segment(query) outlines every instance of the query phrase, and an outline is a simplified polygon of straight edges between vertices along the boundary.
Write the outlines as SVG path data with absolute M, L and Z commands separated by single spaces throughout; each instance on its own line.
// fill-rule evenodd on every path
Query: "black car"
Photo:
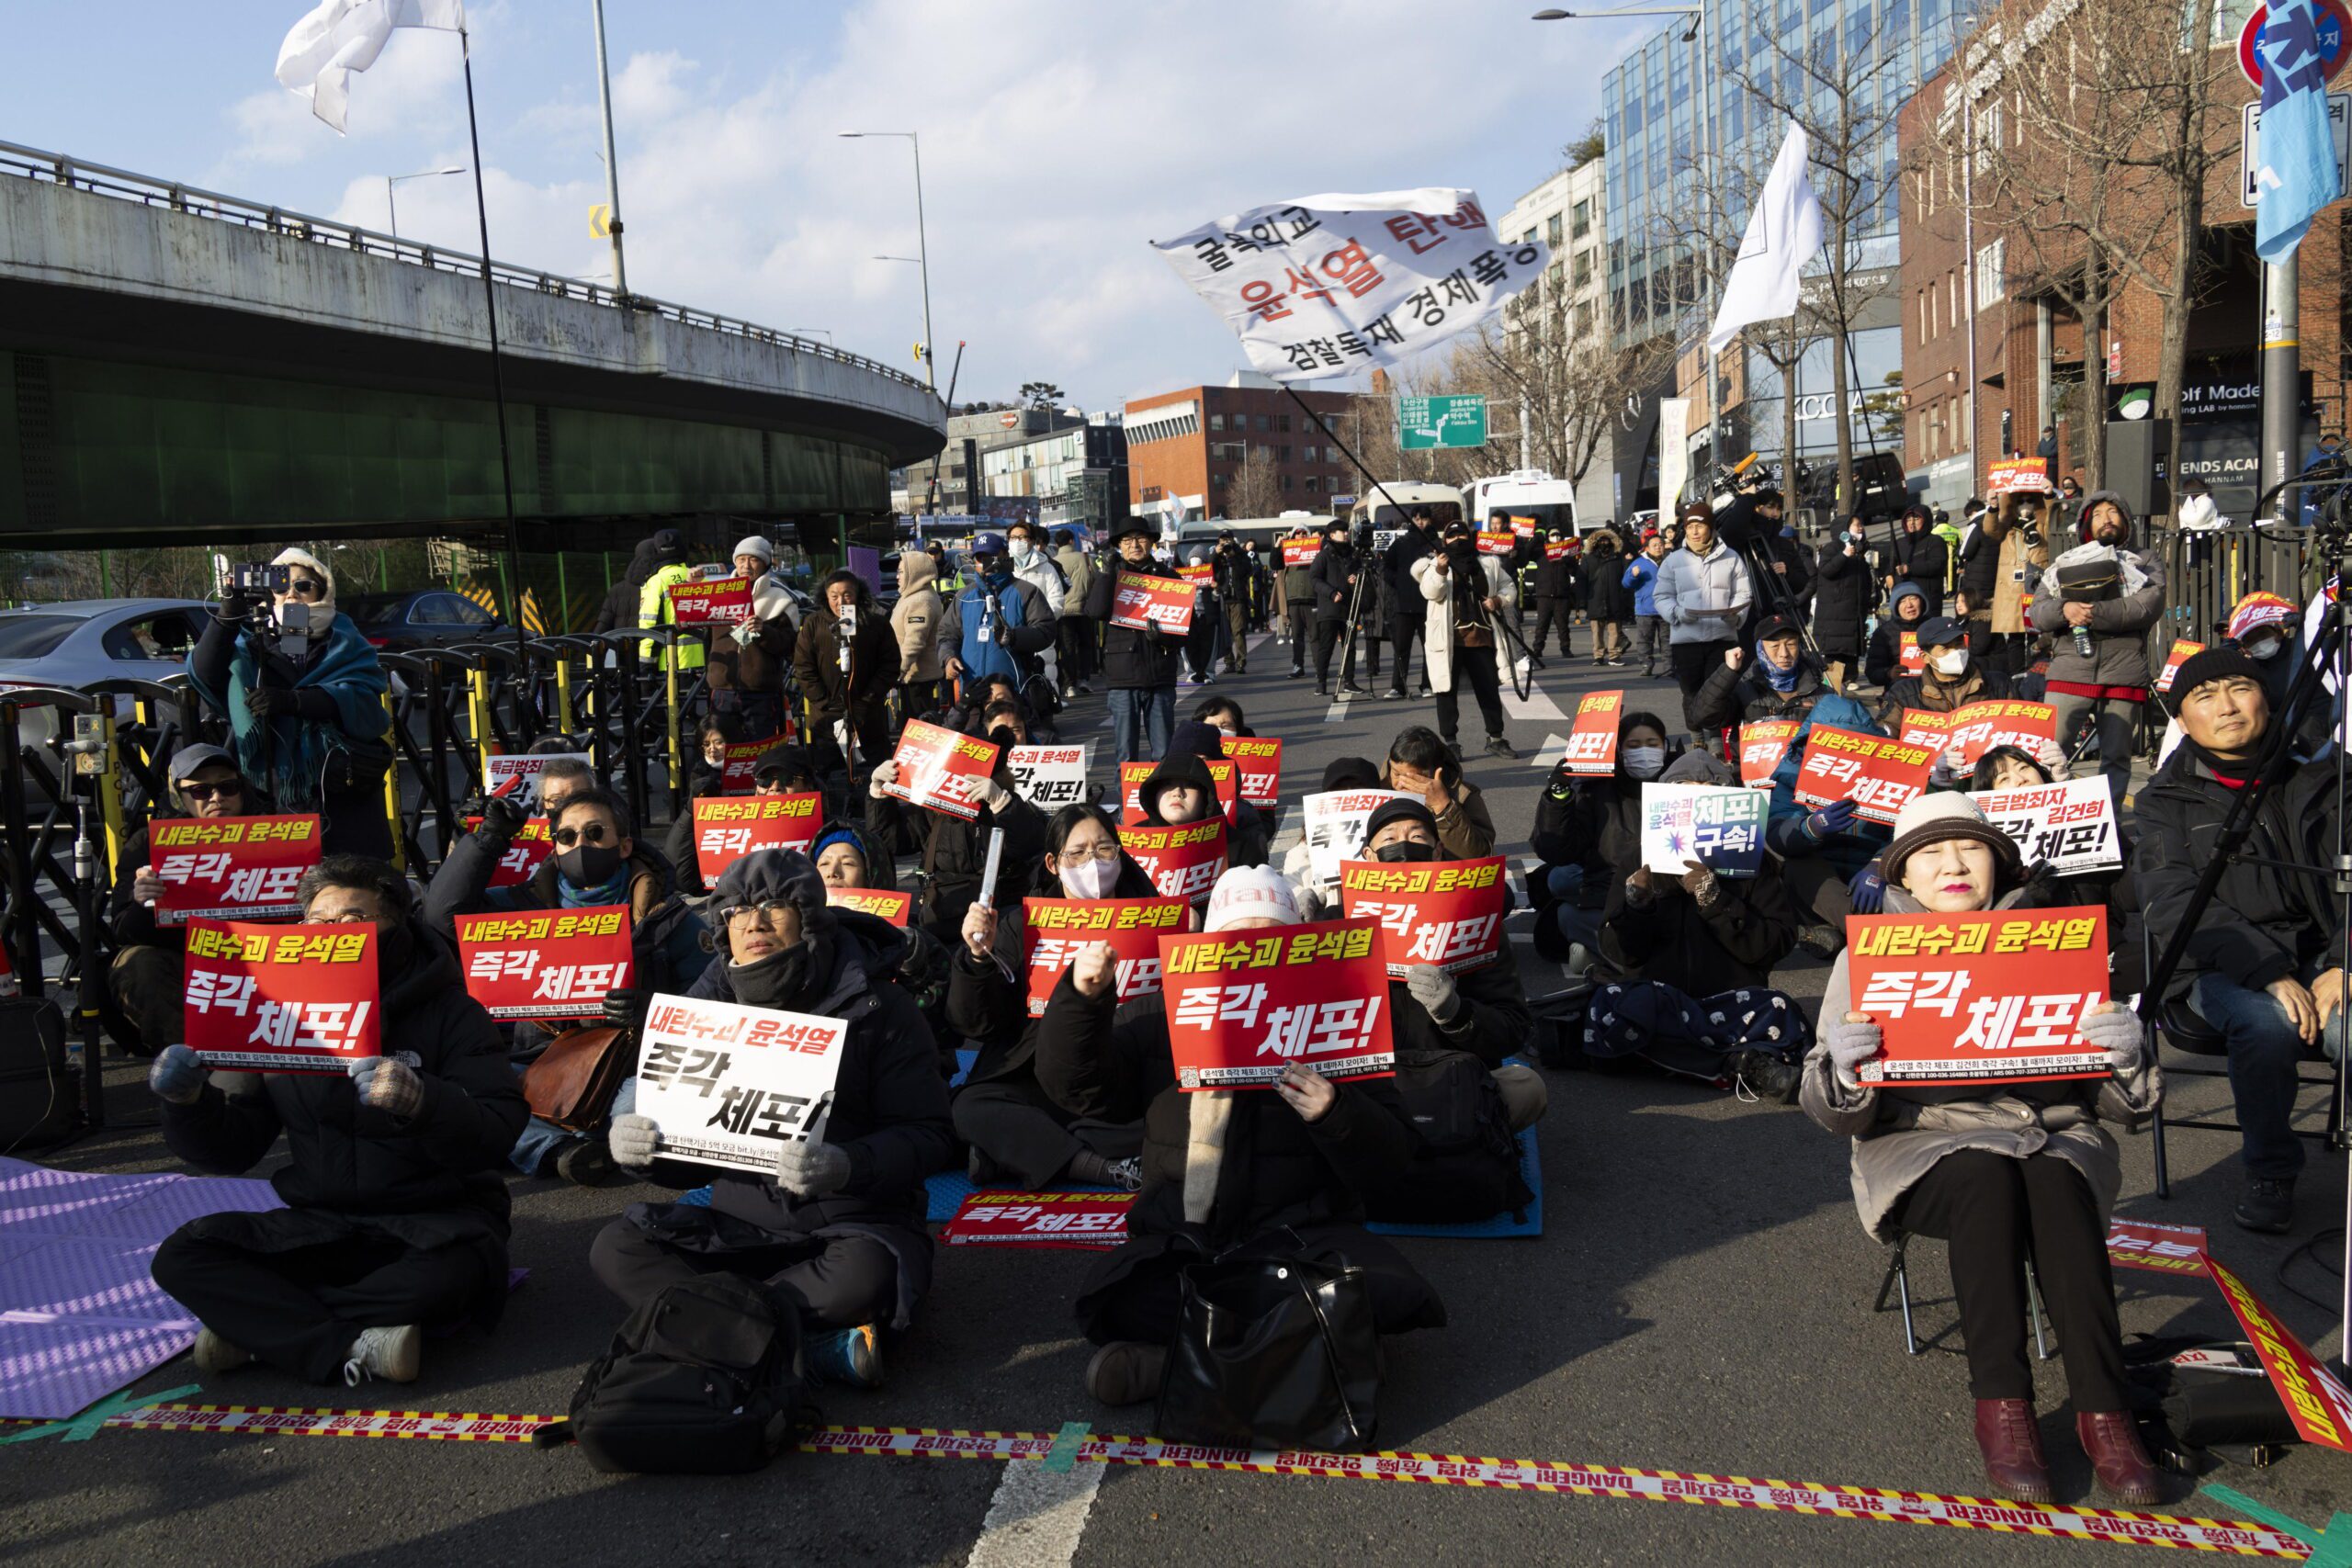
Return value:
M 342 602 L 339 606 L 372 647 L 388 651 L 400 651 L 513 637 L 513 631 L 476 602 L 450 589 L 431 588 L 406 592 L 360 594 Z

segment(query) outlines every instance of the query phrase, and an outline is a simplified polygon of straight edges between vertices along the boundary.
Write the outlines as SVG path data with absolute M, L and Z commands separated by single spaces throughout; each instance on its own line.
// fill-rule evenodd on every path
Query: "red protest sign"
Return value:
M 2352 1453 L 2352 1395 L 2232 1270 L 2206 1253 L 2200 1255 L 2205 1268 L 2245 1329 L 2269 1379 L 2304 1440 Z
M 2085 907 L 2016 912 L 1856 916 L 1847 919 L 1851 1008 L 1881 1022 L 1884 1055 L 1863 1064 L 1858 1076 L 1865 1083 L 2002 1083 L 2109 1077 L 2106 1055 L 2083 1042 L 2081 1018 L 2107 1000 L 2108 947 L 2103 908 Z
M 737 861 L 756 851 L 778 848 L 808 851 L 821 826 L 821 795 L 816 792 L 781 795 L 696 799 L 692 805 L 696 866 L 707 886 L 712 886 Z
M 1483 556 L 1509 557 L 1513 551 L 1517 542 L 1517 535 L 1509 528 L 1496 530 L 1481 530 L 1476 536 L 1476 552 Z
M 608 992 L 629 986 L 633 956 L 631 925 L 628 907 L 616 905 L 571 909 L 457 916 L 455 923 L 467 992 L 496 1020 L 571 1020 L 596 1017 Z
M 1196 589 L 1214 585 L 1214 568 L 1211 563 L 1181 563 L 1176 569 L 1179 576 L 1183 581 Z
M 210 1066 L 277 1072 L 344 1072 L 351 1062 L 379 1055 L 380 1028 L 375 927 L 367 923 L 265 925 L 198 919 L 190 921 L 185 953 L 184 1042 Z
M 2056 718 L 2054 708 L 2045 704 L 2011 700 L 1993 699 L 1968 704 L 1951 715 L 1951 744 L 1960 749 L 1960 767 L 1971 770 L 1988 750 L 2001 746 L 2013 746 L 2037 757 L 2055 742 Z
M 908 721 L 893 759 L 898 777 L 886 786 L 888 793 L 921 807 L 974 820 L 980 811 L 973 794 L 978 783 L 992 773 L 1001 747 L 920 719 Z
M 2195 1276 L 2204 1272 L 2201 1257 L 2207 1247 L 2207 1234 L 2201 1227 L 2171 1225 L 2115 1216 L 2111 1219 L 2105 1245 L 2110 1262 L 2116 1266 L 2163 1273 Z
M 1342 910 L 1349 919 L 1366 918 L 1378 922 L 1387 976 L 1400 979 L 1413 965 L 1432 964 L 1449 973 L 1461 973 L 1491 964 L 1501 953 L 1503 918 L 1510 901 L 1500 856 L 1466 861 L 1394 863 L 1355 861 L 1342 863 L 1340 882 Z
M 1322 542 L 1319 536 L 1315 538 L 1285 540 L 1282 542 L 1282 557 L 1284 567 L 1309 566 L 1319 553 Z
M 1111 625 L 1138 631 L 1155 624 L 1170 635 L 1182 636 L 1190 632 L 1195 598 L 1193 587 L 1182 580 L 1120 573 L 1114 595 Z
M 1550 561 L 1564 558 L 1573 552 L 1576 544 L 1571 540 L 1555 540 L 1547 543 L 1545 547 L 1545 558 Z
M 1108 942 L 1116 953 L 1115 987 L 1118 1001 L 1160 992 L 1159 937 L 1184 931 L 1189 906 L 1183 897 L 1079 900 L 1029 897 L 1023 900 L 1028 1014 L 1041 1017 L 1053 990 L 1080 951 L 1097 942 Z
M 724 743 L 721 769 L 721 790 L 728 794 L 741 794 L 754 788 L 758 759 L 783 742 L 783 735 L 777 734 L 758 740 Z
M 301 875 L 322 858 L 321 818 L 314 814 L 258 817 L 157 819 L 150 840 L 153 874 L 167 885 L 153 904 L 158 925 L 176 926 L 197 918 L 256 919 L 299 916 L 301 908 L 295 896 Z
M 487 886 L 492 889 L 523 885 L 531 880 L 554 852 L 548 824 L 544 818 L 529 818 L 517 829 Z M 464 818 L 464 825 L 469 832 L 481 827 L 481 817 Z
M 1149 876 L 1161 897 L 1204 902 L 1226 866 L 1227 825 L 1220 817 L 1201 822 L 1178 826 L 1129 825 L 1119 829 L 1120 843 Z
M 1774 775 L 1802 724 L 1800 720 L 1757 720 L 1742 724 L 1739 732 L 1739 765 L 1742 784 L 1751 788 L 1772 789 Z
M 1181 1089 L 1271 1088 L 1293 1062 L 1331 1078 L 1389 1076 L 1395 1066 L 1386 1001 L 1388 981 L 1375 921 L 1361 919 L 1268 930 L 1239 931 L 1213 935 L 1172 935 L 1159 939 L 1168 1035 Z
M 1580 699 L 1563 756 L 1571 775 L 1583 777 L 1610 777 L 1614 772 L 1618 735 L 1623 704 L 1623 692 L 1613 690 L 1588 694 Z
M 1959 712 L 1938 712 L 1905 707 L 1902 711 L 1898 727 L 1898 738 L 1906 744 L 1928 747 L 1939 753 L 1952 744 L 1952 734 L 1959 721 Z
M 1917 676 L 1924 672 L 1926 665 L 1926 651 L 1918 645 L 1916 632 L 1906 631 L 1899 634 L 1898 665 L 1900 673 L 1905 676 Z
M 2177 639 L 2173 644 L 2165 664 L 2154 683 L 2154 691 L 2160 694 L 2169 693 L 2182 665 L 2196 653 L 2203 651 L 2206 645 L 2187 639 Z
M 1824 806 L 1849 798 L 1855 802 L 1860 817 L 1891 826 L 1903 806 L 1924 790 L 1937 751 L 1929 747 L 1815 724 L 1810 733 L 1803 764 L 1795 781 L 1795 798 L 1807 805 Z
M 978 1245 L 1090 1249 L 1119 1247 L 1126 1238 L 1126 1219 L 1136 1194 L 1125 1192 L 975 1192 L 967 1197 L 940 1234 L 950 1246 Z
M 1533 540 L 1537 531 L 1537 521 L 1534 517 L 1511 514 L 1509 519 L 1510 531 L 1517 538 Z
M 1142 823 L 1145 818 L 1140 800 L 1140 788 L 1158 764 L 1150 761 L 1130 761 L 1120 764 L 1123 811 L 1122 821 L 1130 825 Z M 1231 761 L 1204 758 L 1204 762 L 1211 776 L 1220 811 L 1229 822 L 1237 816 L 1239 770 Z
M 736 576 L 718 580 L 681 581 L 666 588 L 675 623 L 681 626 L 718 624 L 732 625 L 749 619 L 753 612 L 753 593 L 750 578 Z
M 911 894 L 890 889 L 828 887 L 827 905 L 876 917 L 903 930 L 910 925 Z
M 2052 493 L 2053 489 L 2049 479 L 2045 460 L 2039 457 L 1996 460 L 1987 465 L 1985 496 L 1995 498 L 2016 492 L 2037 494 Z
M 1272 737 L 1234 737 L 1225 741 L 1226 755 L 1238 768 L 1238 793 L 1242 799 L 1261 809 L 1273 807 L 1278 802 L 1283 739 Z

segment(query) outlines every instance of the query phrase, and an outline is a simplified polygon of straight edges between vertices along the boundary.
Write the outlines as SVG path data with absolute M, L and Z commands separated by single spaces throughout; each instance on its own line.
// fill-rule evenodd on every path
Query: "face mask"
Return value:
M 1090 855 L 1080 860 L 1057 859 L 1061 883 L 1066 893 L 1070 897 L 1082 899 L 1100 899 L 1109 897 L 1117 880 L 1121 866 L 1118 861 L 1104 862 Z
M 1223 740 L 1229 741 L 1238 738 L 1236 730 L 1219 726 L 1217 732 Z
M 1954 649 L 1938 652 L 1930 660 L 1937 672 L 1947 677 L 1956 677 L 1966 671 L 1969 660 L 1969 654 L 1965 649 Z
M 739 1002 L 749 1006 L 783 1008 L 801 998 L 809 971 L 809 943 L 806 941 L 748 964 L 729 965 L 728 978 Z
M 1035 554 L 1034 548 L 1028 541 L 1023 539 L 1012 541 L 1010 547 L 1010 553 L 1013 562 L 1025 564 Z
M 1630 776 L 1641 780 L 1656 779 L 1664 770 L 1666 760 L 1665 749 L 1658 747 L 1631 747 L 1624 751 L 1625 770 Z
M 553 859 L 559 876 L 576 889 L 601 887 L 613 879 L 621 867 L 621 857 L 616 846 L 609 844 L 580 844 L 572 849 L 558 852 Z
M 2276 638 L 2266 638 L 2245 645 L 2245 651 L 2251 657 L 2258 660 L 2268 660 L 2278 656 L 2285 646 L 2283 640 Z
M 1386 845 L 1374 852 L 1374 858 L 1379 862 L 1391 863 L 1430 862 L 1437 858 L 1438 852 L 1435 847 L 1417 841 L 1404 841 Z

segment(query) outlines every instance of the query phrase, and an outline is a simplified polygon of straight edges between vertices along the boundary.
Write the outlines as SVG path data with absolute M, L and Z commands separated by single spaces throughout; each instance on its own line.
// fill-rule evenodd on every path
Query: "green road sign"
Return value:
M 1482 394 L 1425 396 L 1406 396 L 1397 398 L 1400 450 L 1408 451 L 1480 447 L 1487 443 L 1486 398 Z

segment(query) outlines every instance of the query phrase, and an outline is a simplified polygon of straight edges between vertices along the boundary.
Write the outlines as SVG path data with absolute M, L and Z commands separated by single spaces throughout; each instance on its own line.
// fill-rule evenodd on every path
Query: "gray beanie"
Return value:
M 745 555 L 754 555 L 773 564 L 776 558 L 775 547 L 765 536 L 752 535 L 739 540 L 729 553 L 730 558 Z

